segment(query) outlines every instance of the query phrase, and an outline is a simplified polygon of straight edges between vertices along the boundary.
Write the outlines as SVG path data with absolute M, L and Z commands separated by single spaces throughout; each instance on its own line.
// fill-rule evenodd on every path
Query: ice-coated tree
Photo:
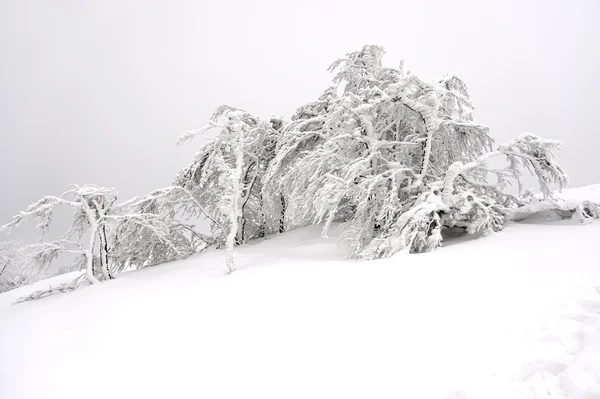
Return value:
M 214 113 L 208 126 L 198 130 L 189 131 L 178 140 L 179 144 L 189 141 L 196 135 L 212 128 L 219 128 L 217 136 L 202 145 L 193 162 L 181 171 L 175 180 L 175 184 L 189 190 L 198 202 L 208 210 L 212 223 L 213 237 L 220 242 L 224 242 L 227 252 L 227 265 L 230 271 L 234 271 L 233 254 L 234 246 L 244 243 L 251 239 L 262 237 L 272 232 L 273 228 L 264 209 L 262 195 L 262 178 L 269 164 L 275 155 L 276 144 L 283 124 L 281 119 L 273 117 L 268 121 L 264 121 L 243 110 L 228 106 L 221 106 Z
M 129 268 L 139 268 L 186 257 L 206 247 L 212 241 L 177 219 L 177 215 L 184 214 L 191 215 L 203 213 L 203 209 L 188 191 L 181 187 L 169 187 L 155 191 L 141 199 L 136 198 L 120 204 L 116 204 L 117 190 L 90 185 L 80 186 L 72 185 L 60 197 L 47 196 L 34 203 L 14 217 L 12 222 L 0 227 L 0 231 L 9 231 L 30 220 L 36 220 L 41 242 L 28 245 L 5 244 L 0 252 L 3 265 L 3 272 L 13 281 L 17 278 L 23 281 L 31 281 L 44 274 L 52 262 L 62 255 L 71 254 L 75 259 L 75 265 L 85 271 L 84 275 L 90 284 L 113 278 L 115 274 Z M 70 229 L 60 239 L 49 242 L 42 241 L 50 229 L 54 211 L 61 205 L 71 207 L 73 211 Z
M 92 283 L 99 282 L 97 275 L 101 275 L 106 279 L 110 278 L 108 266 L 103 262 L 101 267 L 94 268 L 94 264 L 99 262 L 94 260 L 94 251 L 97 246 L 100 253 L 98 260 L 105 259 L 104 255 L 106 238 L 104 221 L 106 212 L 118 198 L 115 190 L 91 186 L 81 186 L 72 185 L 60 197 L 52 196 L 47 196 L 34 203 L 14 217 L 12 222 L 0 227 L 0 231 L 8 231 L 19 226 L 24 222 L 34 220 L 38 222 L 37 227 L 41 241 L 49 232 L 54 212 L 58 206 L 65 205 L 73 208 L 73 214 L 71 228 L 61 239 L 50 242 L 42 242 L 22 247 L 17 251 L 19 263 L 14 263 L 14 267 L 19 267 L 23 275 L 35 276 L 44 273 L 55 259 L 62 254 L 74 254 L 81 263 L 81 268 L 85 270 L 88 280 Z M 86 233 L 89 237 L 87 245 L 83 245 L 80 240 Z M 96 244 L 97 240 L 101 243 Z
M 504 192 L 509 179 L 519 179 L 522 164 L 537 176 L 548 207 L 552 207 L 551 183 L 561 189 L 567 183 L 567 177 L 553 159 L 553 151 L 559 148 L 558 142 L 527 134 L 495 148 L 487 127 L 474 121 L 472 103 L 465 83 L 455 75 L 447 75 L 430 83 L 403 69 L 382 67 L 383 47 L 366 46 L 335 62 L 330 69 L 335 72 L 333 84 L 317 101 L 299 108 L 290 124 L 283 128 L 276 154 L 263 179 L 263 197 L 267 204 L 276 204 L 281 193 L 288 205 L 285 214 L 286 223 L 292 227 L 324 222 L 325 235 L 332 221 L 342 222 L 344 231 L 339 242 L 349 256 L 368 259 L 386 257 L 400 251 L 421 252 L 432 250 L 441 244 L 443 227 L 463 227 L 470 233 L 498 231 L 518 209 L 525 211 L 526 201 Z M 499 170 L 490 170 L 485 161 L 496 156 L 504 156 L 509 166 Z M 581 214 L 594 216 L 589 205 Z M 489 182 L 490 175 L 495 175 L 497 181 Z

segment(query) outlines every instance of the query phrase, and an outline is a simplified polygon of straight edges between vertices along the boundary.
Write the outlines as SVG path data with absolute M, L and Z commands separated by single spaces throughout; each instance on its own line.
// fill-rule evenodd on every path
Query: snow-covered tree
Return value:
M 494 150 L 488 127 L 473 121 L 473 106 L 465 83 L 455 75 L 447 75 L 429 84 L 401 67 L 396 69 L 384 68 L 382 64 L 383 47 L 366 46 L 361 50 L 350 54 L 332 65 L 334 87 L 330 88 L 316 101 L 299 108 L 290 124 L 283 128 L 274 157 L 263 179 L 263 196 L 267 204 L 277 204 L 282 193 L 287 206 L 285 214 L 286 222 L 291 228 L 325 221 L 324 234 L 334 220 L 345 223 L 340 245 L 350 256 L 369 259 L 389 256 L 399 251 L 420 252 L 432 250 L 441 244 L 443 227 L 464 227 L 469 233 L 498 231 L 516 208 L 525 206 L 525 202 L 504 192 L 509 179 L 520 179 L 519 166 L 524 166 L 537 176 L 544 195 L 550 199 L 552 182 L 562 189 L 568 178 L 553 160 L 553 150 L 559 149 L 559 143 L 526 133 Z M 498 170 L 487 168 L 486 160 L 501 155 L 509 161 L 506 168 Z M 496 175 L 497 183 L 488 183 L 489 175 Z
M 170 187 L 153 192 L 141 199 L 135 199 L 116 205 L 117 190 L 90 185 L 81 186 L 73 185 L 59 197 L 47 196 L 34 203 L 14 217 L 12 222 L 0 227 L 0 231 L 9 231 L 28 221 L 36 221 L 40 237 L 40 242 L 28 245 L 6 244 L 0 252 L 4 266 L 3 271 L 12 280 L 32 281 L 45 273 L 52 262 L 61 256 L 69 254 L 74 257 L 75 266 L 85 271 L 86 281 L 93 283 L 114 278 L 115 274 L 127 268 L 139 268 L 186 257 L 204 248 L 211 240 L 195 232 L 192 228 L 177 220 L 175 215 L 182 214 L 192 215 L 203 213 L 203 209 L 188 191 L 180 187 Z M 73 211 L 70 229 L 58 240 L 47 242 L 42 241 L 50 230 L 54 211 L 60 206 L 70 206 Z
M 179 144 L 189 141 L 196 135 L 212 128 L 218 128 L 219 132 L 216 137 L 203 144 L 191 165 L 183 169 L 176 178 L 175 184 L 189 190 L 198 202 L 206 208 L 211 217 L 214 239 L 224 243 L 227 249 L 227 265 L 230 271 L 234 270 L 233 257 L 233 247 L 252 239 L 262 237 L 272 232 L 263 207 L 261 180 L 271 160 L 275 154 L 275 148 L 283 123 L 281 119 L 273 117 L 268 121 L 263 121 L 244 110 L 228 106 L 220 106 L 213 115 L 210 124 L 205 128 L 188 132 L 178 140 Z
M 27 221 L 34 220 L 38 222 L 37 227 L 41 240 L 49 232 L 54 212 L 58 206 L 65 205 L 73 207 L 72 227 L 61 239 L 51 242 L 42 242 L 26 246 L 18 250 L 21 259 L 25 259 L 23 270 L 29 270 L 29 275 L 40 274 L 45 272 L 49 266 L 59 255 L 69 253 L 78 255 L 84 266 L 88 280 L 93 283 L 99 281 L 94 272 L 94 256 L 93 252 L 97 245 L 95 240 L 99 240 L 102 253 L 106 238 L 104 226 L 101 222 L 108 208 L 116 201 L 117 195 L 115 190 L 91 186 L 81 186 L 72 185 L 61 197 L 47 196 L 34 203 L 14 217 L 12 222 L 0 227 L 0 231 L 9 231 Z M 107 265 L 103 263 L 99 271 L 104 278 L 110 279 Z M 88 246 L 82 245 L 79 240 L 87 232 L 89 236 Z M 103 258 L 102 254 L 99 258 Z

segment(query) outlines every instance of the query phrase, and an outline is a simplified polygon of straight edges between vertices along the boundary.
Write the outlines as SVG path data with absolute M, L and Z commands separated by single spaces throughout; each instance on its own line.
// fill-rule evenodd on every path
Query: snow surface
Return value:
M 464 236 L 444 241 L 444 247 L 432 253 L 417 255 L 397 255 L 389 259 L 369 262 L 346 261 L 336 252 L 335 235 L 321 239 L 319 226 L 292 231 L 236 250 L 237 271 L 227 275 L 223 251 L 211 250 L 192 258 L 126 274 L 115 280 L 33 302 L 11 305 L 19 296 L 72 278 L 74 274 L 60 276 L 0 295 L 0 398 L 368 398 L 509 398 L 600 398 L 600 222 L 584 225 L 571 221 L 556 221 L 546 213 L 522 222 L 508 224 L 503 232 L 475 240 Z M 567 191 L 566 197 L 600 201 L 600 185 Z

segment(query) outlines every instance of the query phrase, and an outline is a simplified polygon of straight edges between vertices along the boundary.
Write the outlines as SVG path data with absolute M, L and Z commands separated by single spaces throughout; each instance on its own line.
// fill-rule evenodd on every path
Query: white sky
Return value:
M 297 106 L 318 96 L 328 85 L 330 77 L 326 69 L 333 60 L 366 44 L 382 44 L 388 52 L 384 62 L 393 67 L 403 58 L 407 68 L 428 80 L 448 72 L 457 72 L 468 83 L 476 108 L 476 121 L 489 125 L 498 142 L 525 131 L 564 141 L 564 151 L 558 157 L 575 186 L 600 182 L 600 142 L 598 124 L 600 81 L 600 0 L 406 1 L 168 1 L 0 0 L 0 224 L 7 222 L 12 215 L 43 195 L 60 194 L 68 183 L 91 183 L 118 188 L 122 200 L 170 184 L 177 171 L 189 162 L 200 141 L 185 148 L 174 147 L 175 139 L 187 129 L 203 126 L 216 106 L 228 102 L 264 117 L 274 113 L 288 118 Z

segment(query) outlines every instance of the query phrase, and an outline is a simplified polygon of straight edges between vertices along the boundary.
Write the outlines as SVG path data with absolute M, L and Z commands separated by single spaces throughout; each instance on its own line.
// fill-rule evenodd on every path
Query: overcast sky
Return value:
M 401 1 L 352 0 L 272 1 L 168 1 L 0 0 L 0 224 L 8 221 L 12 215 L 43 195 L 60 194 L 68 183 L 89 183 L 118 188 L 122 200 L 170 184 L 177 171 L 190 161 L 200 141 L 183 148 L 174 146 L 175 139 L 187 129 L 202 127 L 218 104 L 229 103 L 264 117 L 274 114 L 288 117 L 297 106 L 315 98 L 327 87 L 330 77 L 326 70 L 331 61 L 366 44 L 380 44 L 388 50 L 384 63 L 394 67 L 404 58 L 406 67 L 427 80 L 454 71 L 468 83 L 476 108 L 476 121 L 489 125 L 498 142 L 525 131 L 564 141 L 564 151 L 558 157 L 575 186 L 600 182 L 600 133 L 598 129 L 600 81 L 600 0 Z

